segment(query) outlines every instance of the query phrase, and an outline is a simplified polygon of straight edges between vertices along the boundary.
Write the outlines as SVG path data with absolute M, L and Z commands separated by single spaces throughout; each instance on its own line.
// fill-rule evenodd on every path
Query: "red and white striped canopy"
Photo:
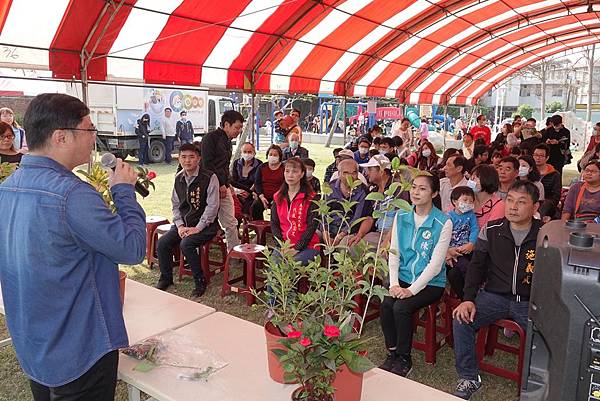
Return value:
M 0 66 L 20 66 L 50 69 L 54 77 L 66 79 L 81 78 L 82 60 L 87 63 L 87 74 L 90 80 L 124 81 L 249 90 L 265 93 L 322 93 L 352 96 L 394 97 L 404 103 L 449 104 L 473 104 L 493 86 L 523 67 L 556 53 L 600 41 L 600 5 L 594 1 L 544 0 L 211 0 L 1 0 L 0 10 Z

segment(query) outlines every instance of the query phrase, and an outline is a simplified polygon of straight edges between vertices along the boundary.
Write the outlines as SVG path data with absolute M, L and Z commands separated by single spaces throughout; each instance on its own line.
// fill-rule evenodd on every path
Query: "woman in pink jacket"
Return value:
M 306 167 L 298 157 L 286 160 L 284 174 L 285 180 L 280 189 L 274 196 L 274 201 L 271 208 L 271 227 L 274 237 L 282 241 L 289 241 L 292 245 L 292 251 L 295 259 L 306 265 L 319 254 L 318 246 L 319 240 L 316 232 L 319 222 L 317 210 L 317 206 L 313 201 L 317 196 L 314 192 L 306 177 Z
M 499 188 L 499 177 L 496 169 L 492 166 L 486 164 L 482 164 L 475 167 L 467 184 L 470 187 L 474 190 L 476 196 L 474 209 L 478 224 L 480 228 L 485 227 L 488 221 L 503 218 L 505 206 L 503 200 L 498 197 L 496 193 Z

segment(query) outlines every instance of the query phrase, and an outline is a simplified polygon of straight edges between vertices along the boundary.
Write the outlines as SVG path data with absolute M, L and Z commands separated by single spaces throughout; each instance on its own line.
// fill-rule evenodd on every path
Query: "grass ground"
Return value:
M 438 353 L 436 366 L 424 363 L 422 351 L 413 351 L 414 367 L 408 378 L 447 392 L 452 391 L 456 379 L 453 349 L 445 345 Z M 12 347 L 0 348 L 0 401 L 24 401 L 31 400 L 27 379 L 21 370 Z M 162 164 L 152 165 L 152 170 L 156 171 L 157 176 L 154 180 L 157 190 L 145 199 L 139 201 L 148 215 L 159 215 L 171 217 L 170 197 L 173 179 L 176 167 Z M 262 314 L 246 306 L 243 298 L 233 295 L 223 298 L 219 295 L 222 281 L 222 274 L 212 280 L 207 292 L 202 298 L 203 303 L 216 309 L 253 322 L 261 324 L 263 320 Z M 513 382 L 489 375 L 483 374 L 484 388 L 472 399 L 477 400 L 509 401 L 518 399 L 516 386 Z M 385 357 L 385 352 L 381 330 L 377 321 L 368 323 L 365 335 L 368 340 L 369 355 L 376 364 L 381 363 Z M 145 263 L 134 266 L 122 266 L 123 270 L 127 271 L 129 278 L 151 285 L 155 284 L 158 278 L 157 269 L 150 270 Z M 325 168 L 332 160 L 332 150 L 320 145 L 306 145 L 317 165 L 315 175 L 322 179 Z M 170 289 L 172 293 L 189 299 L 192 288 L 191 279 L 188 277 Z M 515 358 L 498 351 L 493 358 L 499 364 L 512 367 L 516 364 Z M 119 383 L 115 400 L 122 401 L 128 399 L 125 385 Z M 564 182 L 566 185 L 576 174 L 571 164 L 566 170 Z M 9 337 L 3 319 L 0 315 L 0 338 Z M 576 160 L 581 155 L 574 155 Z

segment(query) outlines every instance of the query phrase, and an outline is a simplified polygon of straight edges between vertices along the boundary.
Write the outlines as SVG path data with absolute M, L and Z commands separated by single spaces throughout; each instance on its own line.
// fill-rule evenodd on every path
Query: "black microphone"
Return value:
M 117 162 L 117 158 L 111 153 L 106 153 L 102 155 L 100 162 L 103 168 L 111 168 L 114 172 Z M 137 193 L 143 197 L 149 196 L 149 192 L 147 188 L 143 186 L 140 182 L 136 181 L 135 185 L 135 189 Z

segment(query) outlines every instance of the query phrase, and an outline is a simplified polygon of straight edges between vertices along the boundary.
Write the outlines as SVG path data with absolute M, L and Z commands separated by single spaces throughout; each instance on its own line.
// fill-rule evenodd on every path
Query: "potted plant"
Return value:
M 384 253 L 383 233 L 375 249 L 362 241 L 350 248 L 344 245 L 335 243 L 328 235 L 321 244 L 325 258 L 324 264 L 319 257 L 303 268 L 288 252 L 290 243 L 280 243 L 281 251 L 276 253 L 265 251 L 267 269 L 265 275 L 266 292 L 260 293 L 254 292 L 259 304 L 266 307 L 269 320 L 265 326 L 268 343 L 269 367 L 272 378 L 280 382 L 297 382 L 300 386 L 294 393 L 293 398 L 304 401 L 323 400 L 359 400 L 362 384 L 362 374 L 374 366 L 365 356 L 364 342 L 361 338 L 367 307 L 358 315 L 356 297 L 365 297 L 367 306 L 373 297 L 383 298 L 388 291 L 376 282 L 376 278 L 386 276 L 388 267 L 386 260 L 380 256 Z M 407 189 L 410 184 L 402 179 L 392 184 L 384 193 L 373 193 L 368 195 L 368 199 L 376 203 L 375 218 L 392 218 L 394 210 L 411 207 L 407 202 L 396 198 L 398 191 Z M 331 209 L 331 202 L 326 199 L 332 189 L 323 185 L 323 199 L 316 200 L 322 228 L 327 231 L 336 213 L 343 217 L 353 207 L 354 202 L 342 201 L 342 212 Z M 336 381 L 344 377 L 352 377 L 356 383 L 339 385 Z M 392 166 L 396 174 L 404 169 L 396 158 Z M 349 228 L 361 223 L 363 219 L 346 223 Z M 351 190 L 355 190 L 361 182 L 349 182 Z M 279 366 L 278 374 L 274 375 L 275 365 Z M 277 356 L 279 364 L 273 359 L 272 354 Z M 339 392 L 350 389 L 345 395 Z
M 0 183 L 2 183 L 7 178 L 16 170 L 17 166 L 15 163 L 11 163 L 3 162 L 5 163 L 0 163 Z

